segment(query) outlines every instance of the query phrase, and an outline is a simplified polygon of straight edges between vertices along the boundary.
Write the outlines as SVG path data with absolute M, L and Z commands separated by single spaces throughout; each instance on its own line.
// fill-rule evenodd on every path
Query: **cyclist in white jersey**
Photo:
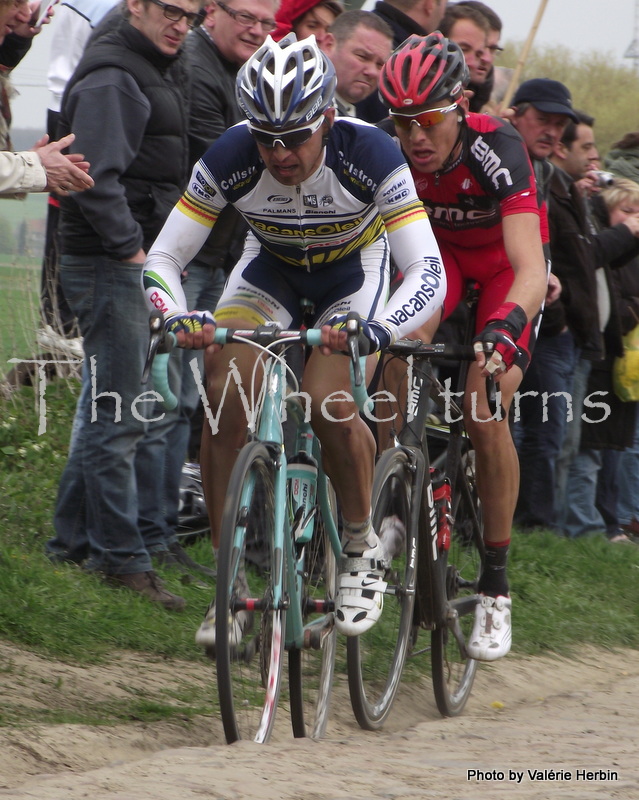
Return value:
M 220 414 L 217 432 L 204 431 L 200 456 L 215 550 L 219 545 L 221 512 L 235 455 L 245 441 L 246 421 L 235 383 L 226 381 L 233 358 L 247 387 L 254 358 L 250 347 L 212 345 L 215 324 L 245 329 L 274 320 L 287 327 L 300 325 L 300 299 L 310 298 L 316 311 L 315 325 L 323 327 L 323 348 L 311 354 L 303 375 L 303 390 L 311 396 L 311 422 L 322 444 L 324 466 L 338 496 L 343 519 L 343 550 L 336 603 L 336 625 L 345 635 L 357 635 L 374 625 L 382 612 L 384 548 L 371 526 L 371 494 L 375 452 L 374 440 L 352 401 L 326 402 L 327 397 L 350 395 L 349 360 L 334 351 L 345 350 L 346 336 L 339 323 L 351 309 L 360 313 L 373 352 L 413 330 L 440 310 L 446 291 L 446 280 L 438 248 L 406 162 L 390 137 L 377 128 L 352 120 L 336 119 L 333 104 L 335 77 L 333 66 L 311 37 L 298 42 L 292 35 L 276 43 L 270 37 L 238 72 L 238 100 L 248 119 L 226 131 L 195 166 L 188 186 L 148 254 L 142 283 L 150 308 L 162 308 L 168 329 L 176 333 L 181 347 L 205 348 L 207 394 L 213 415 Z M 233 271 L 213 316 L 207 311 L 188 312 L 179 278 L 184 267 L 197 253 L 227 203 L 236 207 L 250 227 L 242 258 Z M 210 607 L 195 640 L 209 650 L 215 647 L 215 608 Z M 388 300 L 390 252 L 405 277 L 401 288 Z M 363 571 L 348 569 L 351 557 L 371 566 Z

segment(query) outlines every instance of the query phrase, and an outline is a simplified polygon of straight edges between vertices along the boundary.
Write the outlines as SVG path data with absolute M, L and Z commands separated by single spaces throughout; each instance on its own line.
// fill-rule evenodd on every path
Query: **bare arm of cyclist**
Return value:
M 503 232 L 505 249 L 515 274 L 515 278 L 503 305 L 514 304 L 520 308 L 529 322 L 539 312 L 547 290 L 547 269 L 539 233 L 539 216 L 529 213 L 506 215 L 503 220 Z M 514 360 L 517 339 L 521 332 L 517 329 L 511 330 L 506 326 L 503 341 L 497 343 L 488 364 L 484 351 L 477 351 L 476 360 L 484 375 L 493 374 L 497 377 L 508 369 Z M 489 319 L 486 329 L 476 337 L 476 341 L 482 341 L 486 335 L 493 336 L 495 327 L 495 320 L 507 318 L 497 313 L 494 319 Z

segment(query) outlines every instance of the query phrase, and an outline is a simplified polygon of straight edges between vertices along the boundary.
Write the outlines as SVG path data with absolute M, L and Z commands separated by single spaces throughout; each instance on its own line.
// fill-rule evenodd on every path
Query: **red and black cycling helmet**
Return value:
M 379 91 L 384 102 L 395 109 L 411 106 L 417 107 L 447 99 L 458 100 L 469 80 L 469 72 L 462 51 L 457 44 L 444 37 L 438 30 L 426 36 L 411 35 L 393 53 L 382 69 L 379 82 Z

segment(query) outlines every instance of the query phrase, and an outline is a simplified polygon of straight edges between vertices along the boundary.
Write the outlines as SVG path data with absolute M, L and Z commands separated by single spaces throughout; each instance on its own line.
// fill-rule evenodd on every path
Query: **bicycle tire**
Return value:
M 289 687 L 292 730 L 295 737 L 323 738 L 327 726 L 334 671 L 337 640 L 337 634 L 334 622 L 334 605 L 337 583 L 337 564 L 330 537 L 321 514 L 319 514 L 311 541 L 305 547 L 301 597 L 302 607 L 302 617 L 305 628 L 304 648 L 294 647 L 289 648 Z M 334 523 L 337 524 L 337 502 L 334 491 L 329 483 L 329 497 Z M 312 603 L 326 603 L 324 609 L 317 610 Z
M 384 600 L 384 606 L 381 618 L 369 631 L 357 637 L 347 637 L 347 672 L 352 709 L 359 724 L 365 730 L 376 730 L 381 727 L 389 714 L 400 683 L 412 630 L 417 549 L 416 524 L 411 520 L 412 480 L 412 464 L 405 450 L 392 448 L 384 452 L 376 466 L 372 496 L 373 524 L 376 531 L 380 531 L 382 520 L 397 515 L 407 533 L 402 548 L 392 559 L 391 565 L 384 578 L 389 584 Z
M 284 608 L 274 609 L 274 586 L 278 585 L 285 591 L 282 553 L 274 553 L 274 490 L 275 468 L 272 455 L 262 443 L 252 441 L 241 450 L 231 474 L 222 520 L 216 596 L 216 650 L 215 654 L 220 710 L 226 739 L 229 744 L 240 739 L 251 739 L 260 743 L 268 741 L 273 728 L 281 685 L 286 615 Z M 255 535 L 268 547 L 268 553 L 259 566 L 247 559 L 247 542 Z M 238 646 L 231 641 L 235 621 L 240 621 L 244 627 L 244 634 Z M 253 610 L 248 612 L 242 605 L 242 594 L 246 595 L 248 589 Z M 246 588 L 242 589 L 241 582 L 242 570 L 246 579 Z
M 445 566 L 446 599 L 449 605 L 448 615 L 443 621 L 439 621 L 431 632 L 431 660 L 433 689 L 437 707 L 442 716 L 451 717 L 460 714 L 470 696 L 478 664 L 476 660 L 469 658 L 466 652 L 466 643 L 472 631 L 477 594 L 477 582 L 481 573 L 484 554 L 482 512 L 476 488 L 474 450 L 466 439 L 460 465 L 461 475 L 454 481 L 451 508 L 453 520 L 449 551 L 440 550 L 440 569 Z

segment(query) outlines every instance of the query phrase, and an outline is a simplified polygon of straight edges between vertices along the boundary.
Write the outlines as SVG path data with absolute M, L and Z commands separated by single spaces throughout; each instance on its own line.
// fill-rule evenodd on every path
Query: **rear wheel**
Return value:
M 337 638 L 334 620 L 334 607 L 337 579 L 336 560 L 330 537 L 322 516 L 319 515 L 312 538 L 304 547 L 301 601 L 305 637 L 303 648 L 292 647 L 289 651 L 289 681 L 292 728 L 295 737 L 310 737 L 318 739 L 324 736 L 328 719 L 330 695 L 332 688 Z M 333 520 L 336 527 L 337 519 L 336 497 L 329 484 L 329 498 Z
M 223 513 L 216 599 L 215 655 L 220 709 L 227 743 L 242 739 L 266 742 L 271 734 L 280 691 L 284 642 L 285 612 L 281 603 L 275 608 L 276 589 L 283 592 L 282 554 L 273 553 L 274 529 L 274 489 L 275 467 L 272 456 L 264 445 L 250 442 L 241 451 L 232 472 Z M 260 553 L 259 563 L 251 553 L 257 542 Z
M 383 453 L 376 467 L 373 489 L 373 525 L 376 532 L 381 533 L 383 525 L 393 525 L 404 532 L 404 540 L 392 555 L 391 566 L 383 578 L 388 584 L 381 618 L 370 630 L 360 636 L 347 638 L 347 655 L 349 690 L 354 714 L 361 727 L 368 730 L 379 729 L 389 713 L 396 693 L 399 687 L 412 627 L 414 599 L 415 568 L 417 551 L 416 531 L 411 523 L 412 466 L 408 456 L 402 449 L 394 448 Z
M 461 459 L 460 474 L 455 482 L 451 499 L 452 521 L 450 548 L 439 552 L 441 564 L 446 566 L 443 572 L 448 609 L 444 619 L 438 623 L 431 633 L 431 656 L 433 689 L 438 709 L 443 716 L 455 716 L 462 711 L 470 694 L 478 665 L 477 661 L 468 657 L 465 646 L 471 634 L 477 597 L 477 582 L 481 573 L 484 553 L 481 505 L 476 491 L 475 470 L 475 454 L 468 442 L 464 441 Z

